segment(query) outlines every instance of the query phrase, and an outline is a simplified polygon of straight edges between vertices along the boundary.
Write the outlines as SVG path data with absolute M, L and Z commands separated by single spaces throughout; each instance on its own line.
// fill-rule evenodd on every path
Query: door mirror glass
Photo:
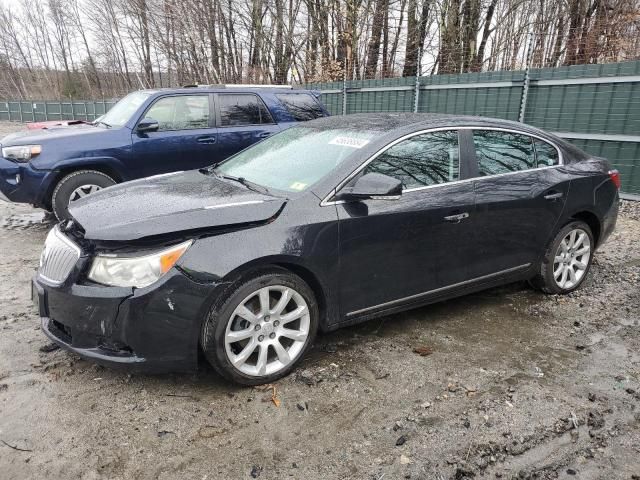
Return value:
M 152 118 L 146 117 L 140 121 L 137 126 L 136 129 L 138 132 L 143 133 L 157 131 L 159 128 L 159 122 Z
M 402 195 L 402 181 L 383 174 L 377 173 L 369 173 L 362 176 L 351 186 L 343 188 L 339 195 L 339 199 L 360 199 L 386 197 L 396 197 Z

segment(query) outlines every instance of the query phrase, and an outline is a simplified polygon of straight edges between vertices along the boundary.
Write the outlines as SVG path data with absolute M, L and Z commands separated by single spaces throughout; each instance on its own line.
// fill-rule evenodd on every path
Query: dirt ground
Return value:
M 30 207 L 0 203 L 0 479 L 286 479 L 437 479 L 488 478 L 548 479 L 640 479 L 640 204 L 624 203 L 617 230 L 597 254 L 589 279 L 582 289 L 567 296 L 545 296 L 520 283 L 366 323 L 321 336 L 299 369 L 275 385 L 275 391 L 237 387 L 222 380 L 205 364 L 199 372 L 186 375 L 141 376 L 103 369 L 62 350 L 41 351 L 47 344 L 30 301 L 29 280 L 36 267 L 44 237 L 51 224 L 42 221 L 42 214 Z

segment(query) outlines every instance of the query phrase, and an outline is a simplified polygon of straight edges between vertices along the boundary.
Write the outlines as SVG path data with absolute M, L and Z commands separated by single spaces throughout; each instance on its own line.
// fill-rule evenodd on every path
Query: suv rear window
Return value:
M 260 98 L 254 94 L 218 94 L 218 100 L 220 111 L 220 126 L 235 126 L 250 125 L 269 124 L 274 123 L 272 118 L 268 110 Z
M 277 97 L 296 121 L 306 121 L 325 116 L 325 114 L 320 104 L 311 95 L 304 93 L 292 93 L 288 94 L 276 94 Z

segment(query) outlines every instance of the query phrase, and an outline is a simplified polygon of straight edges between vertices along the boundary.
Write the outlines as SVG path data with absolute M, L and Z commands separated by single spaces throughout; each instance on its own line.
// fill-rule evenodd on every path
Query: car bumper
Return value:
M 16 163 L 1 157 L 0 158 L 0 199 L 11 202 L 22 203 L 30 203 L 38 206 L 41 203 L 48 186 L 51 172 L 47 170 L 37 170 L 32 168 L 29 163 L 23 164 Z
M 139 371 L 155 373 L 192 370 L 197 367 L 198 343 L 202 319 L 206 318 L 210 297 L 216 286 L 195 283 L 175 268 L 153 286 L 142 289 L 136 289 L 73 284 L 56 287 L 50 286 L 36 274 L 32 281 L 32 297 L 38 309 L 43 332 L 51 341 L 68 350 L 97 363 L 113 367 L 125 367 Z

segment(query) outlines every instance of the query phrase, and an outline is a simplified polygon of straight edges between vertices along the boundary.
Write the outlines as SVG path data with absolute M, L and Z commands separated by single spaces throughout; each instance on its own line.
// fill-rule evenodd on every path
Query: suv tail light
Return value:
M 620 189 L 621 185 L 621 180 L 620 176 L 619 171 L 614 169 L 615 170 L 610 170 L 608 173 L 610 177 L 617 189 Z

